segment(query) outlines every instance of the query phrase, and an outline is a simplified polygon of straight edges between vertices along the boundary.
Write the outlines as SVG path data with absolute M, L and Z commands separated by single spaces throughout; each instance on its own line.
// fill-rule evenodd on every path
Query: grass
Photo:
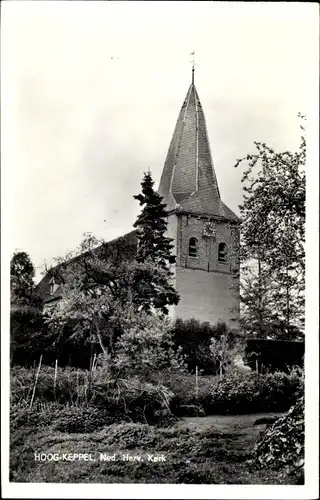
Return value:
M 104 426 L 94 432 L 77 434 L 57 431 L 54 427 L 54 420 L 36 428 L 27 423 L 21 423 L 11 431 L 10 480 L 14 482 L 105 483 L 175 483 L 198 484 L 285 484 L 286 479 L 275 472 L 251 471 L 246 462 L 251 456 L 253 446 L 259 436 L 262 426 L 253 426 L 255 419 L 264 415 L 253 415 L 183 418 L 170 428 L 164 429 L 136 423 L 123 423 Z M 95 461 L 35 461 L 33 453 L 86 453 L 90 454 Z M 127 462 L 120 458 L 126 453 L 142 457 L 140 462 Z M 164 455 L 166 462 L 155 462 L 148 460 L 148 454 Z M 99 461 L 100 453 L 116 456 L 116 461 L 112 462 Z
M 30 404 L 35 379 L 35 371 L 15 366 L 11 373 L 10 463 L 10 480 L 14 482 L 109 483 L 261 484 L 296 484 L 270 468 L 256 471 L 248 465 L 253 456 L 253 449 L 264 427 L 253 425 L 256 419 L 271 413 L 232 415 L 201 416 L 177 419 L 181 415 L 201 415 L 201 412 L 185 412 L 187 405 L 212 411 L 218 408 L 214 405 L 208 406 L 212 398 L 212 384 L 217 385 L 212 377 L 199 377 L 198 398 L 195 394 L 195 377 L 187 374 L 157 374 L 156 379 L 143 383 L 136 378 L 111 381 L 103 370 L 60 369 L 58 375 L 53 367 L 42 367 L 36 387 L 32 410 Z M 234 374 L 231 378 L 227 376 L 220 393 L 217 386 L 213 396 L 223 400 L 229 413 L 239 413 L 239 400 L 243 411 L 250 411 L 251 385 L 247 388 L 240 375 Z M 35 454 L 91 454 L 93 461 L 35 461 Z M 168 409 L 169 401 L 171 410 L 174 414 L 163 420 L 156 418 L 160 408 Z M 277 394 L 278 387 L 285 387 L 279 375 L 270 381 L 275 382 L 272 394 Z M 148 454 L 163 454 L 165 461 L 154 462 L 148 459 Z M 100 454 L 116 455 L 116 461 L 105 462 L 99 459 Z M 140 457 L 139 461 L 123 461 L 121 457 L 126 453 Z M 147 424 L 160 423 L 172 426 L 166 428 L 155 427 Z M 265 404 L 259 411 L 268 411 L 269 406 Z M 239 388 L 239 395 L 233 388 Z

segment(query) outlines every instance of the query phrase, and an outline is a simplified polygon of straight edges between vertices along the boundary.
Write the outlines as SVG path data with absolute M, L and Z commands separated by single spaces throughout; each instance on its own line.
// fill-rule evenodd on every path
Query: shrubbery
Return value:
M 161 384 L 156 384 L 140 381 L 136 376 L 129 379 L 110 379 L 107 374 L 102 368 L 91 371 L 78 370 L 65 368 L 59 369 L 56 381 L 56 386 L 54 385 L 55 369 L 50 367 L 44 367 L 40 372 L 35 391 L 34 405 L 38 405 L 42 403 L 53 402 L 59 405 L 68 405 L 73 407 L 71 413 L 77 406 L 104 409 L 107 415 L 115 420 L 127 419 L 135 421 L 150 422 L 158 420 L 157 415 L 160 410 L 169 407 L 173 394 L 168 388 Z M 11 377 L 11 405 L 21 405 L 26 410 L 29 406 L 33 389 L 35 373 L 24 368 L 13 367 Z M 66 419 L 70 413 L 66 412 Z
M 209 376 L 202 376 L 198 377 L 198 390 L 196 394 L 196 383 L 195 376 L 187 373 L 172 372 L 162 374 L 160 380 L 173 394 L 170 405 L 170 407 L 173 413 L 178 416 L 189 416 L 188 406 L 198 407 L 198 412 L 199 416 L 204 413 L 204 408 L 208 408 L 209 403 L 211 399 L 211 392 L 215 377 Z M 197 413 L 196 409 L 194 413 Z
M 114 422 L 116 417 L 109 414 L 108 411 L 100 408 L 92 407 L 66 407 L 68 408 L 63 408 L 60 414 L 53 423 L 53 429 L 63 432 L 74 433 L 86 433 L 95 431 L 95 430 L 110 424 Z
M 153 423 L 159 421 L 157 417 L 163 408 L 177 416 L 189 415 L 191 406 L 196 407 L 192 410 L 194 415 L 209 414 L 233 414 L 265 412 L 287 411 L 303 393 L 304 381 L 302 371 L 297 368 L 288 373 L 276 372 L 272 374 L 242 373 L 235 370 L 229 371 L 221 377 L 198 376 L 198 387 L 196 392 L 195 376 L 177 371 L 170 371 L 152 374 L 149 381 L 143 381 L 137 377 L 112 379 L 108 373 L 107 369 L 102 367 L 92 371 L 66 368 L 59 369 L 54 386 L 55 369 L 50 367 L 43 367 L 40 372 L 35 393 L 35 402 L 53 402 L 71 405 L 97 407 L 107 410 L 109 416 L 114 416 L 118 419 L 127 418 L 136 421 Z M 11 379 L 11 404 L 30 404 L 35 374 L 29 369 L 13 367 Z
M 173 341 L 176 349 L 180 348 L 182 354 L 185 358 L 189 372 L 194 372 L 197 366 L 204 374 L 214 374 L 217 368 L 215 362 L 207 355 L 212 339 L 219 339 L 224 335 L 230 344 L 237 340 L 241 335 L 239 331 L 233 330 L 228 328 L 225 323 L 218 323 L 215 325 L 205 322 L 201 322 L 195 319 L 185 320 L 177 318 L 172 327 L 172 331 Z
M 188 406 L 193 405 L 199 408 L 199 415 L 203 409 L 206 414 L 240 414 L 262 412 L 268 412 L 287 411 L 303 393 L 304 387 L 303 371 L 296 367 L 289 373 L 276 372 L 272 374 L 259 374 L 252 372 L 244 373 L 235 369 L 229 371 L 221 377 L 215 376 L 199 376 L 198 381 L 198 391 L 196 395 L 195 375 L 177 373 L 169 374 L 161 379 L 163 384 L 169 388 L 174 394 L 171 401 L 172 412 L 176 415 L 183 416 L 182 410 Z
M 252 464 L 256 467 L 265 468 L 272 468 L 277 470 L 281 470 L 285 473 L 291 475 L 296 475 L 299 482 L 303 479 L 304 451 L 304 398 L 301 397 L 285 416 L 279 419 L 270 427 L 266 430 L 254 448 Z
M 304 387 L 303 371 L 296 367 L 289 373 L 276 372 L 271 374 L 244 373 L 235 369 L 229 371 L 221 377 L 211 377 L 199 376 L 198 381 L 198 392 L 196 396 L 195 376 L 188 374 L 172 374 L 163 379 L 163 383 L 172 391 L 174 395 L 171 401 L 171 408 L 174 414 L 181 416 L 182 407 L 193 405 L 199 408 L 200 415 L 202 410 L 207 414 L 240 414 L 262 412 L 268 412 L 287 411 L 303 393 Z
M 303 378 L 301 369 L 293 369 L 289 374 L 278 372 L 271 374 L 242 373 L 235 370 L 229 372 L 221 377 L 215 379 L 212 386 L 208 405 L 205 410 L 210 413 L 232 414 L 279 411 L 287 411 L 290 407 L 303 392 Z
M 43 405 L 38 403 L 30 409 L 28 405 L 13 405 L 10 414 L 10 425 L 12 432 L 23 426 L 34 428 L 43 428 L 50 426 L 54 429 L 62 432 L 73 433 L 85 433 L 90 432 L 112 423 L 116 420 L 116 416 L 109 416 L 107 410 L 91 406 L 87 407 L 82 407 L 74 405 L 62 405 L 51 403 Z

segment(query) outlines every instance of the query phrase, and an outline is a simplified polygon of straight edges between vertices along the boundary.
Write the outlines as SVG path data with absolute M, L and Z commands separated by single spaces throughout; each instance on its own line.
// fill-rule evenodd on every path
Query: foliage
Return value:
M 45 343 L 45 338 L 42 337 L 41 333 L 44 327 L 41 309 L 42 307 L 42 300 L 36 291 L 34 281 L 35 273 L 35 269 L 27 252 L 15 252 L 10 263 L 10 272 L 11 276 L 10 285 L 11 299 L 10 322 L 10 355 L 11 361 L 15 362 L 29 357 L 33 352 L 37 352 L 39 348 L 41 349 Z
M 288 151 L 278 153 L 264 143 L 255 142 L 257 152 L 238 160 L 236 166 L 245 161 L 248 165 L 242 177 L 244 196 L 244 201 L 240 208 L 242 221 L 241 230 L 242 291 L 243 313 L 247 324 L 251 325 L 252 329 L 259 332 L 265 324 L 281 324 L 286 333 L 291 326 L 302 327 L 304 312 L 304 278 L 305 260 L 304 248 L 305 226 L 305 176 L 306 140 L 302 133 L 299 151 L 293 153 Z
M 116 417 L 112 417 L 107 410 L 95 407 L 82 407 L 74 406 L 61 409 L 60 413 L 53 423 L 53 428 L 61 432 L 76 433 L 83 433 L 92 432 L 95 430 L 110 424 L 114 421 Z
M 204 414 L 208 408 L 211 401 L 211 392 L 215 377 L 211 376 L 199 376 L 197 382 L 197 389 L 196 386 L 196 379 L 194 374 L 184 373 L 180 371 L 163 373 L 162 372 L 160 380 L 173 394 L 170 404 L 171 409 L 173 414 L 179 416 L 191 416 L 189 412 L 192 412 L 192 416 L 200 416 Z
M 124 326 L 128 312 L 134 310 L 137 322 L 140 312 L 148 310 L 151 306 L 157 309 L 167 289 L 166 280 L 167 272 L 160 266 L 154 264 L 150 261 L 140 262 L 133 260 L 113 260 L 108 253 L 105 258 L 97 245 L 97 241 L 89 234 L 81 245 L 79 256 L 78 254 L 71 263 L 70 256 L 60 263 L 60 271 L 63 275 L 64 285 L 62 291 L 62 299 L 56 307 L 48 311 L 48 324 L 58 337 L 64 334 L 66 327 L 73 330 L 73 338 L 84 338 L 106 356 L 115 354 L 115 344 L 124 330 Z M 154 298 L 154 291 L 157 287 L 157 298 Z
M 11 304 L 15 306 L 27 306 L 31 308 L 39 308 L 41 305 L 41 298 L 36 294 L 34 281 L 35 275 L 35 269 L 28 254 L 23 251 L 13 253 L 10 264 L 10 278 Z
M 162 202 L 162 198 L 153 188 L 154 183 L 150 171 L 145 173 L 141 185 L 141 193 L 133 197 L 140 203 L 143 208 L 134 225 L 137 229 L 138 244 L 137 257 L 137 262 L 150 262 L 165 272 L 158 275 L 154 281 L 152 287 L 149 286 L 150 291 L 149 296 L 149 301 L 144 303 L 144 310 L 149 311 L 153 308 L 159 309 L 164 314 L 169 314 L 168 306 L 173 305 L 178 303 L 179 297 L 172 283 L 173 274 L 171 270 L 171 265 L 175 263 L 176 258 L 172 253 L 173 246 L 172 239 L 165 236 L 167 228 L 167 218 L 166 205 Z
M 223 335 L 227 340 L 228 344 L 233 345 L 241 336 L 240 332 L 228 328 L 225 323 L 218 323 L 215 325 L 205 322 L 201 322 L 193 318 L 189 320 L 185 320 L 177 318 L 174 323 L 172 328 L 173 340 L 176 349 L 180 348 L 182 356 L 183 355 L 189 371 L 194 373 L 196 366 L 203 373 L 210 374 L 215 373 L 218 369 L 209 354 L 210 344 L 213 339 L 218 339 Z
M 47 366 L 42 366 L 36 386 L 35 400 L 42 402 L 56 402 L 60 404 L 74 404 L 72 403 L 85 404 L 88 402 L 87 394 L 89 386 L 90 376 L 89 370 L 78 370 L 74 368 L 58 368 L 56 387 L 54 383 L 55 377 L 55 368 Z M 27 404 L 30 400 L 36 373 L 37 366 L 31 369 L 15 366 L 11 370 L 11 382 L 10 387 L 12 404 Z
M 164 371 L 180 370 L 184 369 L 183 359 L 179 351 L 175 352 L 172 338 L 171 323 L 168 319 L 155 314 L 151 315 L 144 313 L 137 314 L 131 308 L 127 313 L 123 319 L 124 332 L 118 340 L 115 346 L 116 353 L 114 362 L 116 369 L 127 376 L 134 374 L 138 375 L 144 379 L 149 379 L 152 373 L 156 373 Z
M 295 365 L 303 369 L 304 361 L 304 353 L 305 349 L 304 342 L 299 341 L 279 340 L 273 340 L 249 338 L 246 345 L 246 362 L 254 371 L 258 367 L 259 372 L 281 371 L 286 372 L 290 371 Z
M 173 393 L 162 384 L 155 384 L 141 381 L 137 377 L 112 379 L 104 368 L 98 368 L 94 370 L 79 370 L 67 368 L 59 369 L 55 382 L 55 369 L 50 367 L 43 367 L 40 371 L 35 393 L 35 404 L 52 403 L 83 407 L 91 407 L 104 408 L 112 419 L 120 420 L 125 418 L 144 422 L 157 420 L 156 412 L 163 408 L 169 408 L 170 403 Z M 14 367 L 11 372 L 11 405 L 23 405 L 28 410 L 35 379 L 35 370 L 18 367 Z
M 219 339 L 213 338 L 211 340 L 209 348 L 208 353 L 204 353 L 212 362 L 216 369 L 217 374 L 219 370 L 220 376 L 225 371 L 232 369 L 235 369 L 235 364 L 237 360 L 244 358 L 245 352 L 245 342 L 241 340 L 237 339 L 237 341 L 231 341 L 226 335 L 222 335 Z
M 27 363 L 32 364 L 34 359 L 39 359 L 40 355 L 45 352 L 49 354 L 51 350 L 52 339 L 50 334 L 48 334 L 42 313 L 37 309 L 24 306 L 20 307 L 12 308 L 10 316 L 10 358 L 12 363 L 21 364 Z
M 105 426 L 86 434 L 72 434 L 56 430 L 49 426 L 39 428 L 31 427 L 24 421 L 11 432 L 10 464 L 10 481 L 19 482 L 100 483 L 134 483 L 219 484 L 278 484 L 283 482 L 275 470 L 249 470 L 247 460 L 251 455 L 252 449 L 259 432 L 259 428 L 250 426 L 250 417 L 218 417 L 209 422 L 205 418 L 193 425 L 181 421 L 172 428 L 160 428 L 140 423 L 124 422 Z M 34 452 L 49 453 L 91 453 L 96 461 L 74 461 L 66 463 L 62 461 L 51 463 L 34 460 Z M 99 453 L 115 455 L 117 460 L 103 463 L 99 460 Z M 141 461 L 131 462 L 124 461 L 120 458 L 126 453 L 141 457 Z M 153 463 L 147 459 L 149 454 L 164 455 L 166 461 Z
M 289 474 L 298 474 L 303 473 L 304 457 L 304 399 L 302 396 L 290 409 L 286 415 L 279 419 L 270 427 L 266 429 L 261 438 L 254 447 L 252 464 L 256 467 L 265 468 L 273 468 L 279 470 L 283 470 Z
M 111 416 L 106 409 L 93 406 L 63 405 L 54 403 L 38 403 L 30 409 L 26 404 L 13 404 L 10 411 L 10 427 L 12 432 L 24 425 L 36 428 L 43 428 L 49 426 L 58 431 L 72 433 L 77 433 L 92 432 L 97 429 L 113 423 L 116 418 L 115 416 Z
M 214 379 L 211 391 L 211 397 L 206 412 L 208 413 L 235 414 L 274 411 L 287 411 L 291 406 L 303 392 L 304 384 L 303 374 L 302 370 L 298 368 L 293 368 L 289 374 L 281 372 L 269 373 L 270 374 L 246 373 L 235 371 L 229 371 L 223 377 Z

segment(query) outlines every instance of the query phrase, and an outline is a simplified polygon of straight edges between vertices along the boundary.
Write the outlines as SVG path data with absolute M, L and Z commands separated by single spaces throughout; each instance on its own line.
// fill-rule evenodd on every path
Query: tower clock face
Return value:
M 204 227 L 203 234 L 204 237 L 215 238 L 216 236 L 216 227 L 215 223 L 210 221 L 211 222 L 207 222 Z

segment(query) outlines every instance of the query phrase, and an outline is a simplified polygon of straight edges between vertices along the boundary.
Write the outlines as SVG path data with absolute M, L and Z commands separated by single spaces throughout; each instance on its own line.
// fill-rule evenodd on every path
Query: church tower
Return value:
M 231 327 L 238 327 L 240 305 L 239 294 L 239 218 L 222 202 L 213 163 L 203 109 L 194 82 L 194 65 L 192 71 L 192 81 L 180 111 L 164 166 L 158 191 L 167 205 L 168 215 L 168 236 L 173 239 L 174 252 L 177 257 L 174 271 L 176 288 L 180 296 L 180 303 L 171 310 L 171 316 L 187 319 L 194 318 L 212 323 L 225 322 Z

